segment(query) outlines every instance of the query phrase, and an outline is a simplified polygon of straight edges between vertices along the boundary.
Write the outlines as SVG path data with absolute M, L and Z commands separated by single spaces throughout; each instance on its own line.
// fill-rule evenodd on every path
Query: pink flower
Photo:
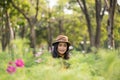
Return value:
M 8 66 L 6 71 L 11 74 L 15 73 L 16 72 L 16 68 L 13 66 Z
M 17 59 L 15 63 L 17 67 L 24 67 L 24 63 L 22 59 Z

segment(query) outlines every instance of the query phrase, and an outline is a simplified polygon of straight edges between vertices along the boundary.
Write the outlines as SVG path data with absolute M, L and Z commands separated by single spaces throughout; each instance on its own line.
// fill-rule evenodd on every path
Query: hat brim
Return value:
M 70 46 L 71 45 L 70 42 L 60 42 L 62 43 L 66 43 Z M 59 42 L 56 42 L 52 43 L 53 46 L 58 43 L 61 43 Z

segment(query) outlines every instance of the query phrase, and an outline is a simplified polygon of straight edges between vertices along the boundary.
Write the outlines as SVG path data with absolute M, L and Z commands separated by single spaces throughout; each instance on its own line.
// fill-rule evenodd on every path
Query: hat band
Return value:
M 68 42 L 68 39 L 67 39 L 63 37 L 56 40 L 57 41 L 64 42 Z

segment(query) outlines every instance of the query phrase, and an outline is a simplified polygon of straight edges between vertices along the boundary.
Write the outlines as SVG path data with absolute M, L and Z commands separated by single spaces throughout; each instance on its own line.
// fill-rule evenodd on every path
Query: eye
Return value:
M 61 42 L 59 45 L 60 46 L 62 46 Z
M 61 44 L 60 42 L 58 46 L 62 46 L 62 42 Z
M 67 43 L 59 43 L 58 46 L 61 47 L 67 47 Z
M 67 45 L 68 44 L 64 43 L 64 47 L 67 47 Z

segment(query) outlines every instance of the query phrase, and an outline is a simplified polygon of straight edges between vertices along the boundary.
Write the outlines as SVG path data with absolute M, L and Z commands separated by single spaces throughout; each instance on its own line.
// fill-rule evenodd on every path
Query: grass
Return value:
M 25 51 L 24 48 L 20 47 L 11 53 L 14 54 L 14 60 L 12 59 L 12 55 L 7 51 L 8 52 L 0 52 L 0 80 L 120 80 L 120 75 L 119 77 L 120 71 L 120 54 L 118 50 L 108 50 L 100 49 L 97 54 L 92 53 L 86 54 L 85 55 L 82 53 L 78 51 L 73 50 L 72 52 L 71 50 L 71 57 L 69 60 L 55 59 L 52 58 L 50 52 L 46 51 L 43 51 L 43 54 L 40 56 L 36 58 L 34 57 L 33 56 L 30 50 Z M 26 65 L 22 68 L 17 68 L 17 71 L 13 74 L 8 74 L 6 71 L 7 65 L 8 67 L 8 62 L 12 60 L 13 62 L 16 58 L 21 58 L 24 60 L 25 64 Z M 40 59 L 43 60 L 39 63 L 36 63 L 35 61 L 36 59 Z M 21 51 L 18 49 L 20 48 L 21 50 Z

